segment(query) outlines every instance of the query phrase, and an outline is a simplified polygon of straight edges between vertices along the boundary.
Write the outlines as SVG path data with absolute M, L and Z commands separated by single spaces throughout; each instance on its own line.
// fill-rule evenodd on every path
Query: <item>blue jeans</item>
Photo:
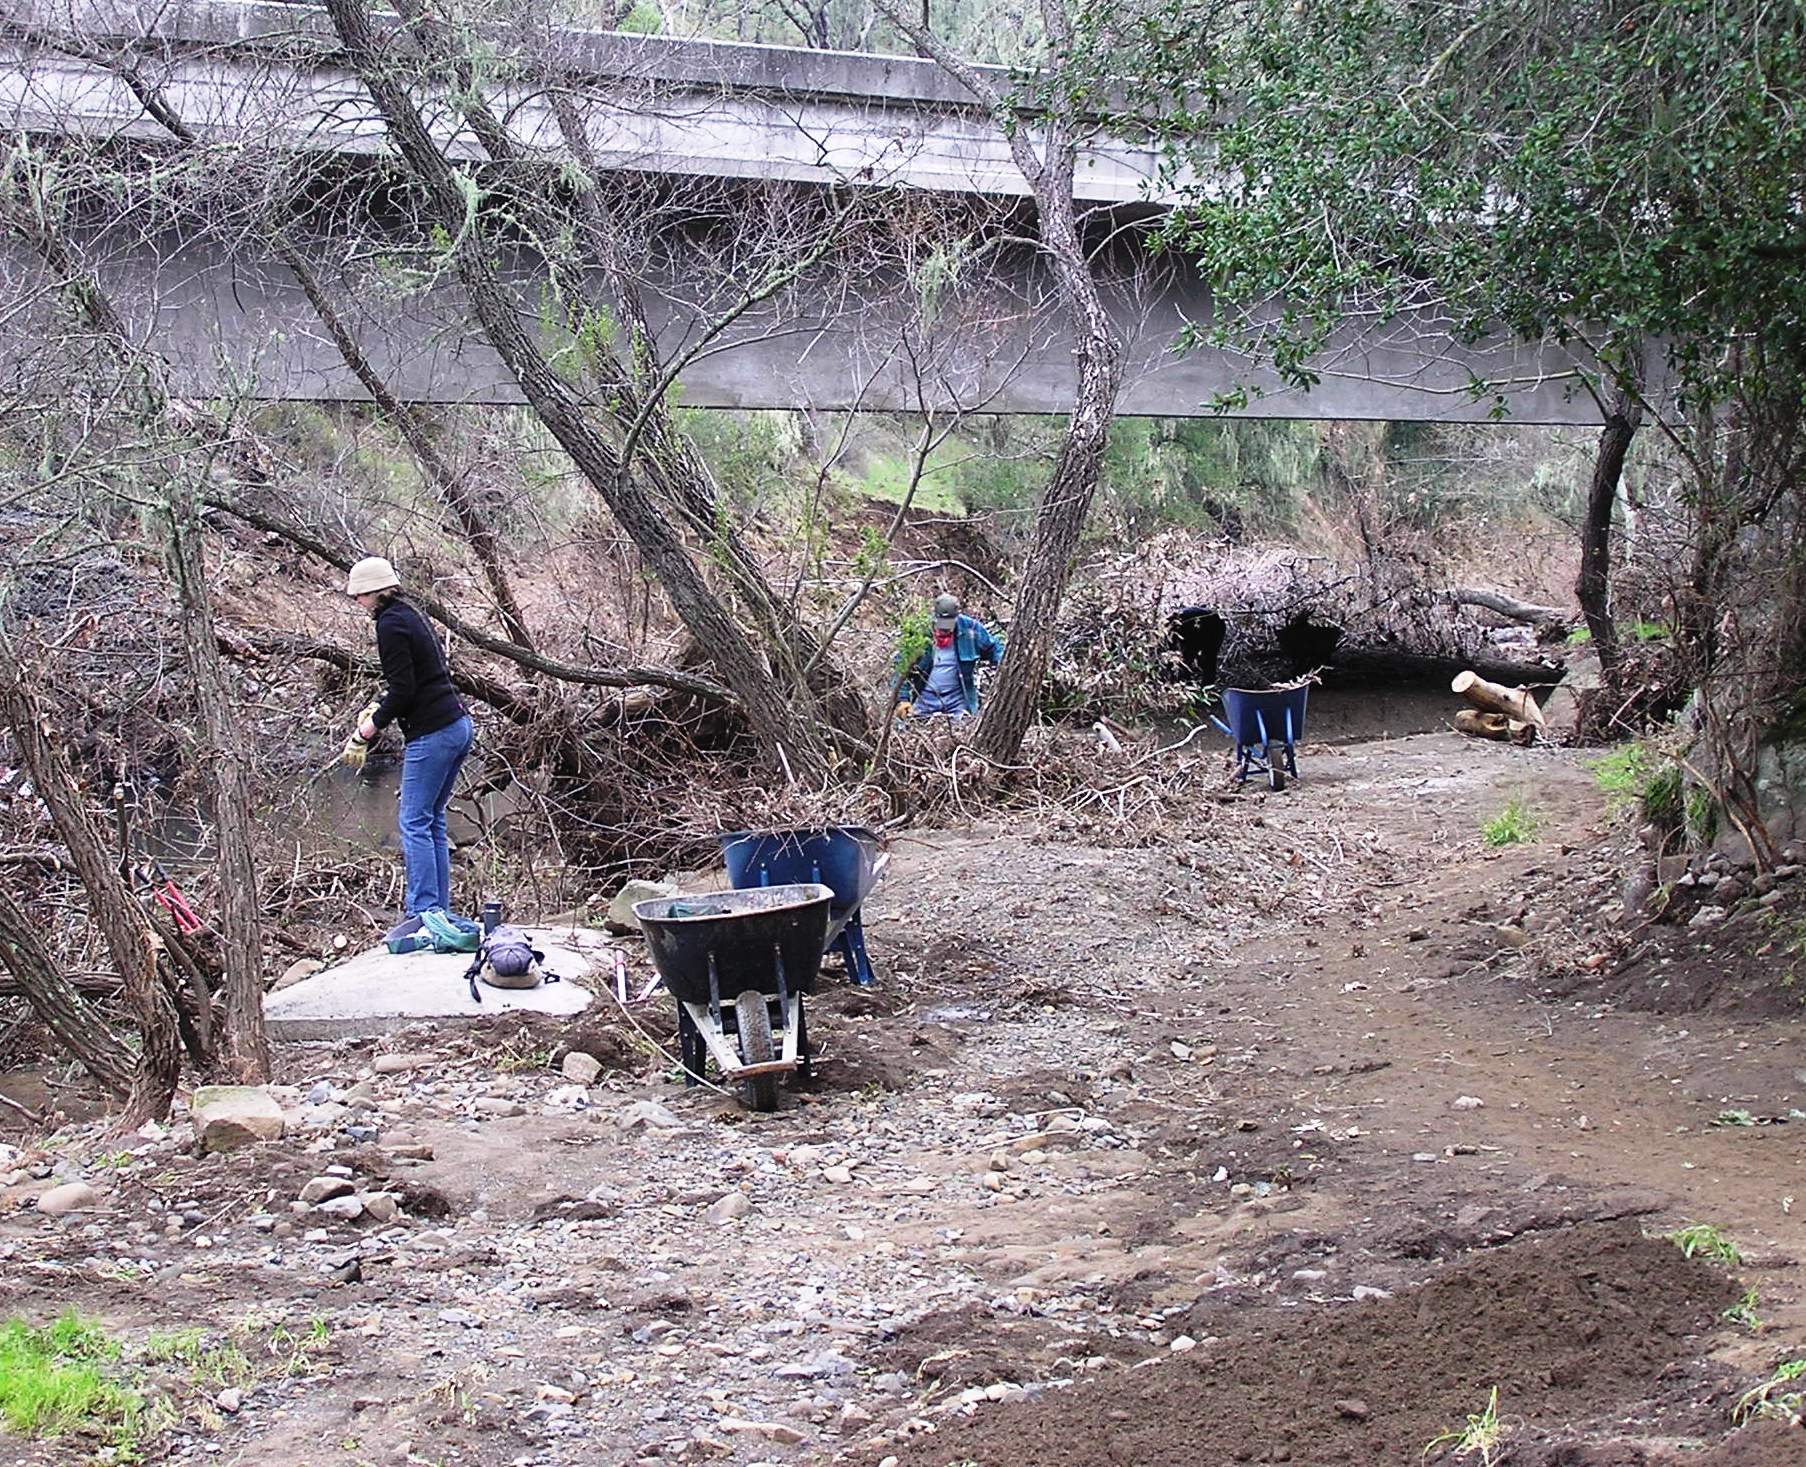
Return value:
M 467 715 L 443 729 L 408 740 L 404 748 L 398 823 L 406 873 L 406 913 L 411 916 L 427 910 L 451 908 L 450 854 L 445 815 L 460 768 L 471 747 L 474 730 Z

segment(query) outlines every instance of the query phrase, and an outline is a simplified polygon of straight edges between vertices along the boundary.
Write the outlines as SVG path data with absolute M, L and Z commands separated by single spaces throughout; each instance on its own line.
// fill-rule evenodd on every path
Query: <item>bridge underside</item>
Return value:
M 931 293 L 920 275 L 893 259 L 854 272 L 826 263 L 710 338 L 710 328 L 738 299 L 738 291 L 712 282 L 720 259 L 713 241 L 666 235 L 664 257 L 640 281 L 642 298 L 666 359 L 707 340 L 676 380 L 680 403 L 697 407 L 1059 414 L 1071 410 L 1074 338 L 1045 268 L 1027 244 L 998 250 Z M 1124 244 L 1108 264 L 1110 307 L 1128 345 L 1120 412 L 1145 415 L 1598 424 L 1598 409 L 1580 387 L 1575 361 L 1546 348 L 1454 345 L 1444 324 L 1427 315 L 1345 332 L 1313 366 L 1321 378 L 1309 392 L 1291 388 L 1233 353 L 1209 347 L 1181 350 L 1183 332 L 1212 322 L 1211 293 L 1195 276 Z M 214 238 L 86 239 L 86 260 L 139 342 L 169 363 L 172 387 L 182 396 L 354 402 L 367 398 L 289 270 L 263 253 Z M 455 278 L 407 264 L 366 241 L 354 251 L 343 240 L 315 239 L 304 250 L 371 363 L 401 400 L 438 404 L 512 404 L 522 400 L 513 378 L 483 336 Z M 522 315 L 561 370 L 580 375 L 583 349 L 554 318 L 542 264 L 522 250 L 502 263 Z M 15 249 L 0 255 L 4 292 L 15 300 L 50 299 L 40 264 Z M 36 333 L 13 331 L 0 344 L 0 365 L 19 372 Z

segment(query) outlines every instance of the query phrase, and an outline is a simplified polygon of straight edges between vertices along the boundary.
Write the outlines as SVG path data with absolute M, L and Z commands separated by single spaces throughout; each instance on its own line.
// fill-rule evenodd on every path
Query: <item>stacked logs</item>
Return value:
M 1456 729 L 1470 736 L 1529 745 L 1546 727 L 1544 716 L 1530 692 L 1525 687 L 1509 688 L 1489 681 L 1470 670 L 1459 673 L 1451 683 L 1451 691 L 1478 706 L 1458 711 L 1454 720 Z

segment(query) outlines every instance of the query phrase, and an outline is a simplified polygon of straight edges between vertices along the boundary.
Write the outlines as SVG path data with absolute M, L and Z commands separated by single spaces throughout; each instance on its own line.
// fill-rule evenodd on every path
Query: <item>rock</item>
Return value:
M 1656 863 L 1656 881 L 1661 886 L 1672 886 L 1678 882 L 1687 874 L 1689 862 L 1687 856 L 1680 854 L 1661 856 Z
M 376 1074 L 393 1074 L 427 1068 L 439 1062 L 439 1055 L 429 1052 L 411 1051 L 380 1055 L 373 1060 L 372 1068 Z
M 286 1123 L 279 1103 L 263 1088 L 247 1086 L 203 1086 L 196 1089 L 191 1102 L 191 1114 L 197 1137 L 204 1151 L 215 1153 L 236 1149 L 261 1141 L 278 1139 L 285 1133 Z
M 305 1184 L 298 1195 L 301 1202 L 314 1206 L 351 1193 L 355 1190 L 350 1181 L 337 1176 L 320 1176 Z
M 271 991 L 279 991 L 292 986 L 323 970 L 326 965 L 323 960 L 315 958 L 301 958 L 288 965 L 272 986 Z
M 1364 1285 L 1356 1285 L 1352 1291 L 1352 1296 L 1355 1301 L 1381 1300 L 1390 1299 L 1393 1295 L 1388 1291 L 1377 1287 Z
M 1715 890 L 1715 897 L 1718 902 L 1728 907 L 1733 905 L 1747 894 L 1748 888 L 1741 879 L 1731 876 L 1722 879 Z
M 489 1096 L 477 1096 L 470 1102 L 474 1111 L 479 1115 L 495 1118 L 513 1118 L 525 1115 L 525 1108 L 518 1102 L 501 1097 Z
M 72 1212 L 92 1209 L 100 1203 L 102 1197 L 96 1189 L 86 1183 L 75 1181 L 49 1189 L 37 1198 L 37 1211 L 52 1216 L 61 1216 Z
M 380 1225 L 386 1225 L 394 1222 L 400 1214 L 400 1198 L 393 1193 L 379 1192 L 377 1193 L 360 1193 L 357 1197 L 366 1215 Z
M 357 1195 L 347 1195 L 331 1198 L 317 1205 L 315 1212 L 343 1221 L 351 1221 L 361 1216 L 363 1212 L 363 1203 Z
M 1750 884 L 1750 890 L 1758 897 L 1768 895 L 1776 889 L 1776 878 L 1772 872 L 1763 872 L 1753 878 Z
M 1178 1336 L 1169 1342 L 1168 1349 L 1174 1353 L 1186 1353 L 1196 1348 L 1197 1341 L 1191 1337 L 1183 1334 Z
M 1452 1103 L 1452 1108 L 1459 1110 L 1473 1110 L 1484 1108 L 1485 1102 L 1479 1097 L 1468 1095 L 1463 1095 L 1456 1098 Z
M 704 1213 L 704 1221 L 714 1224 L 719 1224 L 745 1217 L 753 1210 L 750 1200 L 745 1193 L 736 1190 L 728 1193 L 711 1205 Z
M 615 1113 L 616 1123 L 623 1129 L 633 1129 L 641 1126 L 657 1130 L 673 1130 L 685 1128 L 686 1123 L 666 1107 L 658 1102 L 650 1100 L 639 1100 L 626 1105 Z
M 634 879 L 626 882 L 611 901 L 604 919 L 604 925 L 608 930 L 619 934 L 640 931 L 640 925 L 632 910 L 634 903 L 653 899 L 673 897 L 679 894 L 676 886 L 670 883 Z
M 1334 1401 L 1334 1409 L 1340 1415 L 1350 1420 L 1365 1421 L 1370 1417 L 1370 1409 L 1366 1402 L 1357 1398 L 1345 1398 Z
M 236 1415 L 242 1406 L 242 1390 L 237 1387 L 227 1387 L 219 1392 L 214 1399 L 214 1403 L 223 1414 Z
M 600 1073 L 602 1068 L 601 1062 L 590 1054 L 580 1051 L 571 1051 L 565 1055 L 561 1065 L 561 1071 L 566 1078 L 579 1085 L 587 1086 L 593 1084 Z
M 1687 925 L 1689 929 L 1700 929 L 1712 926 L 1723 921 L 1728 912 L 1724 906 L 1710 905 L 1699 908 L 1690 919 Z

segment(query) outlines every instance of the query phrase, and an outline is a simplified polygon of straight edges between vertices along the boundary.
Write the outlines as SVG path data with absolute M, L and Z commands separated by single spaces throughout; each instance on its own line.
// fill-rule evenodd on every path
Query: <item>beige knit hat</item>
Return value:
M 346 594 L 352 596 L 399 587 L 400 581 L 390 561 L 381 557 L 371 556 L 359 560 L 349 570 Z

